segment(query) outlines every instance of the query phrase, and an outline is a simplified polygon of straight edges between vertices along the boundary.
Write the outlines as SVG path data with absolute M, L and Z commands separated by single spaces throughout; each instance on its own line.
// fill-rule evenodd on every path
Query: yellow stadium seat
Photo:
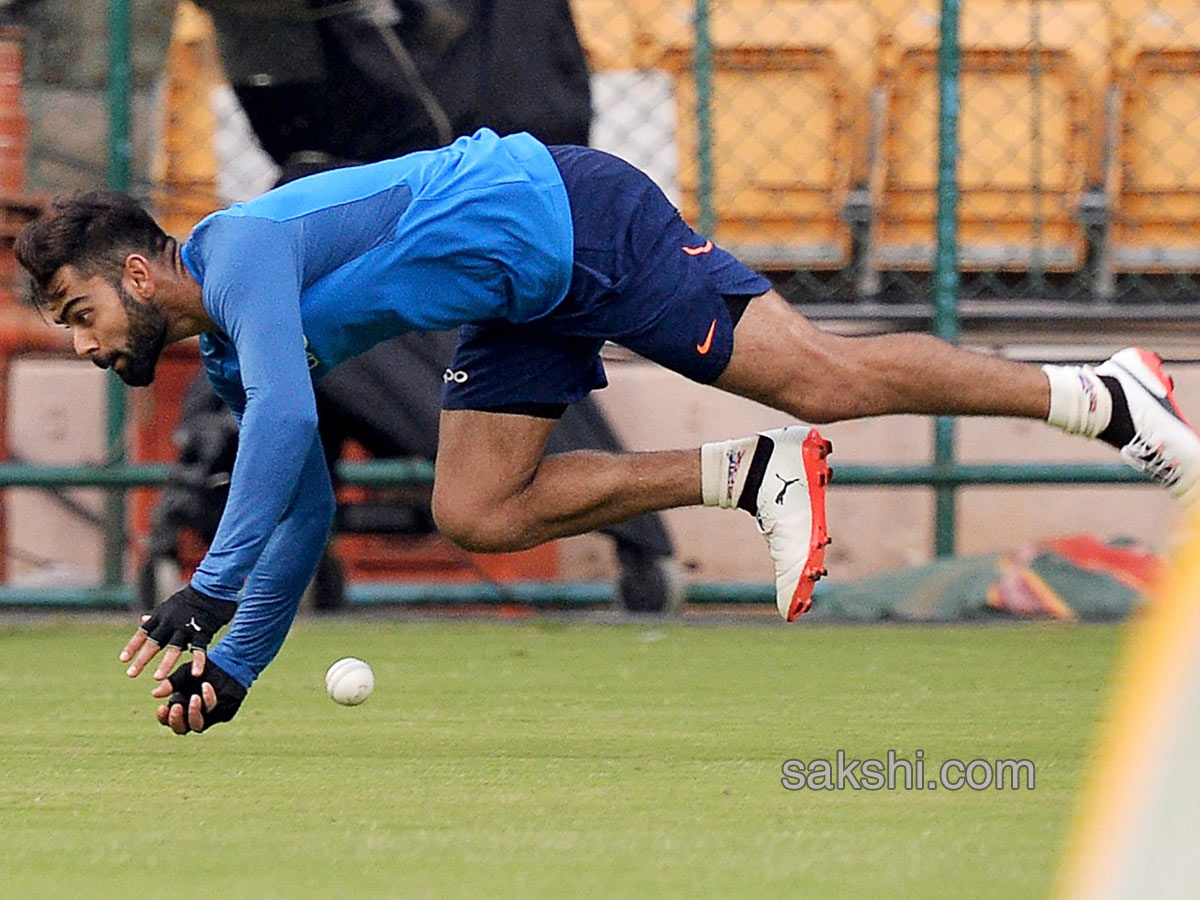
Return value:
M 570 0 L 577 32 L 586 55 L 589 66 L 593 71 L 633 68 L 640 29 L 640 18 L 634 5 L 622 0 Z
M 1117 83 L 1121 127 L 1114 131 L 1117 145 L 1107 179 L 1113 210 L 1109 236 L 1108 257 L 1115 272 L 1200 271 L 1200 6 L 1175 0 L 1159 0 L 1155 4 L 1116 2 L 1113 11 L 1119 43 Z
M 851 263 L 851 229 L 842 213 L 853 188 L 866 174 L 867 90 L 870 79 L 871 18 L 868 6 L 856 0 L 781 2 L 713 3 L 710 20 L 712 50 L 711 139 L 712 210 L 715 222 L 712 237 L 748 263 L 763 268 L 842 269 Z M 645 19 L 645 38 L 640 46 L 641 65 L 665 70 L 673 77 L 682 210 L 687 220 L 699 226 L 701 178 L 699 102 L 695 69 L 693 4 L 661 6 L 656 16 Z
M 1111 31 L 1103 3 L 1068 0 L 1059 3 L 974 0 L 963 5 L 959 29 L 961 56 L 961 97 L 958 134 L 959 262 L 963 269 L 1073 271 L 1084 265 L 1087 239 L 1078 212 L 1101 173 L 1102 128 L 1096 126 L 1102 109 Z M 879 0 L 882 25 L 879 53 L 884 122 L 881 152 L 872 161 L 869 265 L 877 269 L 928 270 L 934 261 L 938 140 L 938 5 L 930 0 L 906 4 Z

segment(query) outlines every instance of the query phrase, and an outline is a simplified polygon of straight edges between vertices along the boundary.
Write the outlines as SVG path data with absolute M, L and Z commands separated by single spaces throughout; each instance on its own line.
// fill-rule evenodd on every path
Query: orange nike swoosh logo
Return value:
M 691 256 L 698 256 L 710 252 L 714 247 L 713 243 L 709 240 L 706 240 L 704 244 L 698 247 L 689 247 L 685 246 L 681 248 L 685 253 Z
M 714 319 L 711 324 L 706 337 L 702 344 L 697 344 L 696 348 L 699 354 L 706 355 L 709 351 L 711 347 L 716 325 L 716 319 Z

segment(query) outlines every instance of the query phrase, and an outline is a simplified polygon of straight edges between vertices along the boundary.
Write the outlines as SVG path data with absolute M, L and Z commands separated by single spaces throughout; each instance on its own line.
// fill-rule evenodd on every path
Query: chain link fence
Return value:
M 591 144 L 619 154 L 649 172 L 692 222 L 776 280 L 782 292 L 799 303 L 871 310 L 928 300 L 935 253 L 940 17 L 939 0 L 571 0 L 575 27 L 591 73 Z M 963 301 L 1001 301 L 1011 314 L 1062 307 L 1084 318 L 1115 303 L 1130 315 L 1184 315 L 1200 308 L 1200 3 L 1178 0 L 963 0 L 959 16 L 960 77 L 958 250 Z M 159 202 L 167 208 L 241 199 L 273 184 L 278 162 L 263 153 L 224 76 L 210 20 L 199 8 L 184 8 L 177 19 L 165 79 L 165 130 L 159 146 Z M 442 105 L 452 85 L 438 83 L 439 55 L 454 49 L 411 44 L 431 39 L 402 25 L 413 4 L 356 3 L 305 11 L 309 3 L 280 1 L 251 9 L 258 28 L 328 27 L 338 15 L 370 20 L 409 40 L 391 60 L 411 96 L 422 78 Z M 431 2 L 424 7 L 456 10 L 464 30 L 483 27 L 464 5 Z M 555 47 L 513 46 L 512 54 L 545 53 L 557 60 Z M 218 17 L 235 3 L 205 3 Z M 410 103 L 403 113 L 419 119 L 424 111 Z M 490 47 L 492 63 L 507 48 Z
M 921 0 L 569 0 L 574 28 L 590 76 L 590 143 L 623 156 L 650 173 L 691 221 L 773 278 L 788 297 L 811 308 L 878 314 L 929 300 L 935 251 L 940 1 Z M 1193 316 L 1200 308 L 1200 8 L 1198 0 L 962 0 L 959 13 L 958 242 L 962 299 L 1018 316 L 1058 308 L 1082 319 L 1113 308 L 1128 316 Z M 369 151 L 377 156 L 439 144 L 447 129 L 429 126 L 441 108 L 452 132 L 464 123 L 539 129 L 575 76 L 561 2 L 473 4 L 464 0 L 182 0 L 133 3 L 134 183 L 180 232 L 210 208 L 261 192 L 276 182 L 282 150 L 330 155 L 312 128 L 376 131 Z M 44 1 L 18 4 L 35 38 L 28 43 L 25 101 L 31 126 L 29 180 L 34 189 L 59 190 L 104 180 L 105 5 Z M 246 99 L 268 86 L 265 96 L 295 107 L 270 121 L 245 115 Z M 317 104 L 323 85 L 357 77 L 365 86 L 361 95 L 334 92 L 342 106 Z M 491 78 L 492 92 L 483 98 L 477 82 Z
M 661 76 L 670 99 L 649 111 L 679 160 L 667 178 L 692 218 L 710 215 L 715 236 L 779 277 L 785 292 L 797 301 L 902 302 L 927 298 L 935 244 L 940 3 L 842 0 L 665 4 L 648 0 L 627 10 L 626 37 L 615 37 L 610 3 L 576 0 L 582 34 L 598 80 Z M 1126 304 L 1132 315 L 1149 304 L 1196 304 L 1200 254 L 1198 186 L 1200 153 L 1200 4 L 1168 0 L 1099 2 L 1073 0 L 963 0 L 959 15 L 960 76 L 958 249 L 962 299 L 1011 301 L 1010 309 L 1047 303 Z M 619 152 L 647 149 L 618 126 L 604 132 Z M 629 97 L 624 97 L 597 115 L 631 114 Z

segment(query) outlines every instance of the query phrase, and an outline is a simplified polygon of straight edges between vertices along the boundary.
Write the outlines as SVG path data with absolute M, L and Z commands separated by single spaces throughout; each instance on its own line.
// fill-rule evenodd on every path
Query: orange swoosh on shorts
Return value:
M 704 342 L 695 346 L 700 355 L 706 355 L 709 351 L 711 347 L 716 325 L 716 319 L 714 319 L 711 324 Z
M 681 248 L 685 253 L 691 256 L 698 256 L 710 252 L 714 247 L 713 243 L 709 240 L 706 240 L 704 244 L 698 247 L 689 247 L 685 246 Z

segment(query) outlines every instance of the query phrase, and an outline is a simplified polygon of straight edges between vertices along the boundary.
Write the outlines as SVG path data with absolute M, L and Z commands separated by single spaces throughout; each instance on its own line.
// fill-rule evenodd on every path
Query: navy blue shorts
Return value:
M 517 411 L 553 415 L 607 383 L 599 352 L 605 341 L 611 341 L 702 384 L 714 382 L 728 364 L 733 346 L 734 311 L 744 308 L 745 298 L 766 293 L 771 283 L 691 229 L 657 186 L 639 170 L 609 153 L 577 146 L 554 146 L 549 149 L 562 175 L 571 208 L 574 236 L 573 277 L 565 298 L 548 316 L 521 324 L 496 321 L 464 326 L 444 384 L 443 408 Z

